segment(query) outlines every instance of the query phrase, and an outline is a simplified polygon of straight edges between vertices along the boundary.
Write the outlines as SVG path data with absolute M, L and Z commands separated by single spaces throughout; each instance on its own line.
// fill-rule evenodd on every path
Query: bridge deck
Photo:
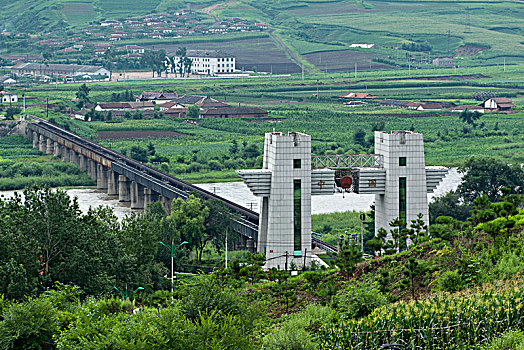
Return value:
M 104 164 L 114 171 L 171 199 L 180 197 L 187 198 L 192 192 L 207 200 L 217 200 L 221 202 L 228 208 L 238 215 L 232 222 L 233 227 L 238 233 L 257 241 L 259 214 L 251 210 L 222 197 L 158 170 L 108 148 L 104 147 L 40 118 L 32 116 L 33 121 L 31 129 L 39 128 L 38 132 L 42 134 L 42 130 L 57 142 L 62 144 L 66 142 L 70 145 L 76 145 L 76 149 L 83 149 L 95 155 L 98 160 L 104 160 Z M 336 248 L 314 237 L 313 239 L 314 244 L 329 252 L 336 252 Z

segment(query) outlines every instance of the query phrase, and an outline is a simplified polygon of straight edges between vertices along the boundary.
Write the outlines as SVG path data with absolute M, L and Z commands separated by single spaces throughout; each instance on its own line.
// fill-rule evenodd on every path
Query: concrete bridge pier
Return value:
M 160 196 L 160 201 L 164 207 L 165 211 L 166 211 L 167 215 L 169 215 L 171 211 L 172 199 L 168 199 L 170 198 L 164 196 Z
M 67 162 L 72 162 L 71 157 L 70 159 L 71 153 L 70 149 L 64 146 L 61 146 L 62 150 L 61 157 L 62 161 Z
M 253 239 L 249 238 L 248 238 L 246 242 L 246 246 L 248 251 L 252 253 L 255 253 L 255 243 Z
M 46 139 L 43 135 L 39 135 L 39 145 L 38 147 L 41 152 L 45 153 L 46 151 Z
M 58 143 L 57 142 L 53 142 L 53 156 L 58 157 L 62 154 L 63 150 L 62 151 L 62 146 Z
M 118 195 L 119 193 L 119 187 L 118 176 L 113 170 L 109 169 L 108 169 L 106 174 L 107 180 L 107 194 L 110 195 Z
M 80 170 L 84 172 L 87 171 L 88 164 L 87 159 L 84 155 L 80 154 L 77 154 L 78 158 L 78 163 Z
M 97 164 L 97 174 L 96 178 L 97 182 L 97 189 L 107 189 L 108 187 L 108 169 L 104 166 L 101 164 Z
M 130 197 L 130 183 L 129 179 L 122 175 L 119 175 L 118 180 L 118 189 L 119 201 L 122 202 L 128 202 L 131 200 Z
M 39 147 L 39 134 L 37 132 L 33 132 L 32 134 L 33 148 L 34 148 L 38 149 Z
M 75 151 L 71 149 L 69 153 L 70 158 L 70 162 L 80 167 L 80 161 L 79 154 Z
M 94 160 L 90 159 L 87 160 L 88 164 L 88 173 L 91 178 L 96 181 L 97 179 L 97 165 L 98 165 Z
M 130 186 L 131 192 L 130 196 L 131 198 L 131 209 L 144 209 L 144 186 L 137 183 L 138 182 L 132 181 L 131 184 L 131 188 Z
M 54 152 L 54 141 L 52 139 L 48 138 L 46 140 L 46 148 L 45 153 L 48 154 L 53 154 Z
M 147 205 L 151 203 L 156 202 L 159 200 L 159 194 L 156 192 L 148 188 L 144 188 L 144 208 L 148 206 Z

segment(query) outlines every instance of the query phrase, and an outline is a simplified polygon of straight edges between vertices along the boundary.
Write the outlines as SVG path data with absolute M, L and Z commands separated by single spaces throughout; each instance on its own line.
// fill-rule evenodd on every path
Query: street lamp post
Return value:
M 125 292 L 124 294 L 122 291 L 121 291 L 115 286 L 113 286 L 114 289 L 118 291 L 123 298 L 125 299 L 129 298 L 128 297 L 127 287 Z M 138 287 L 138 288 L 131 292 L 131 294 L 133 294 L 137 292 L 139 290 L 144 290 L 144 288 L 142 287 Z
M 181 246 L 188 243 L 189 242 L 185 241 L 175 246 L 173 241 L 171 245 L 168 245 L 162 242 L 158 242 L 161 244 L 165 247 L 170 250 L 171 258 L 171 293 L 173 293 L 174 279 L 174 258 L 176 249 L 177 249 Z

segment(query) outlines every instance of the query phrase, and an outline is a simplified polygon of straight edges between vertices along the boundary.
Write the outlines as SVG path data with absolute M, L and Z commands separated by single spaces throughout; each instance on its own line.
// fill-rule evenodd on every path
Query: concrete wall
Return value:
M 265 138 L 264 159 L 264 168 L 272 171 L 271 180 L 271 192 L 266 204 L 262 198 L 261 208 L 267 211 L 267 224 L 263 222 L 259 223 L 259 227 L 267 228 L 267 233 L 259 233 L 258 252 L 264 252 L 268 261 L 265 266 L 285 268 L 286 260 L 284 256 L 287 251 L 288 259 L 288 268 L 292 261 L 298 266 L 302 266 L 305 254 L 310 255 L 311 245 L 311 136 L 301 133 L 292 133 L 285 135 L 278 133 L 267 133 Z M 294 180 L 301 180 L 301 251 L 294 251 L 294 203 L 293 199 L 294 185 Z M 297 168 L 292 167 L 295 159 L 300 159 L 301 167 Z M 261 220 L 265 221 L 265 213 L 261 213 Z M 309 264 L 310 258 L 306 256 L 306 264 Z M 268 240 L 263 241 L 266 235 Z
M 380 154 L 384 156 L 384 167 L 386 171 L 386 187 L 385 194 L 381 195 L 379 194 L 375 195 L 376 222 L 375 227 L 376 233 L 380 227 L 384 228 L 389 232 L 391 228 L 389 224 L 393 219 L 399 217 L 399 178 L 406 177 L 406 219 L 408 226 L 411 220 L 415 219 L 419 213 L 423 213 L 423 218 L 428 224 L 428 208 L 425 164 L 423 138 L 423 134 L 406 131 L 396 131 L 389 133 L 375 131 L 375 153 Z M 406 165 L 402 167 L 399 163 L 399 157 L 406 157 Z

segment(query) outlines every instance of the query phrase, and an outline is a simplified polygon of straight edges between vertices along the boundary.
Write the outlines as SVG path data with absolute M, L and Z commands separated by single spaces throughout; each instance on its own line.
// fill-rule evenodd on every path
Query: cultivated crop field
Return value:
M 93 4 L 90 2 L 68 2 L 63 5 L 62 12 L 66 19 L 70 23 L 74 23 L 75 26 L 79 26 L 84 25 L 90 22 L 97 15 L 93 8 Z
M 277 74 L 288 73 L 296 73 L 300 71 L 300 68 L 290 61 L 283 51 L 268 37 L 262 37 L 253 39 L 237 40 L 222 42 L 189 43 L 179 44 L 155 45 L 155 49 L 165 49 L 168 55 L 174 55 L 177 49 L 181 47 L 185 47 L 190 50 L 194 49 L 221 50 L 231 55 L 235 56 L 237 69 L 252 70 L 253 66 L 260 72 L 270 72 L 272 67 L 273 73 Z M 249 46 L 249 50 L 245 49 Z
M 366 70 L 392 68 L 392 67 L 384 64 L 378 63 L 372 61 L 373 58 L 382 58 L 387 56 L 381 54 L 371 53 L 354 50 L 338 50 L 336 51 L 322 51 L 303 55 L 308 61 L 316 66 L 320 70 L 325 72 L 342 71 L 351 71 L 357 64 L 357 69 Z

